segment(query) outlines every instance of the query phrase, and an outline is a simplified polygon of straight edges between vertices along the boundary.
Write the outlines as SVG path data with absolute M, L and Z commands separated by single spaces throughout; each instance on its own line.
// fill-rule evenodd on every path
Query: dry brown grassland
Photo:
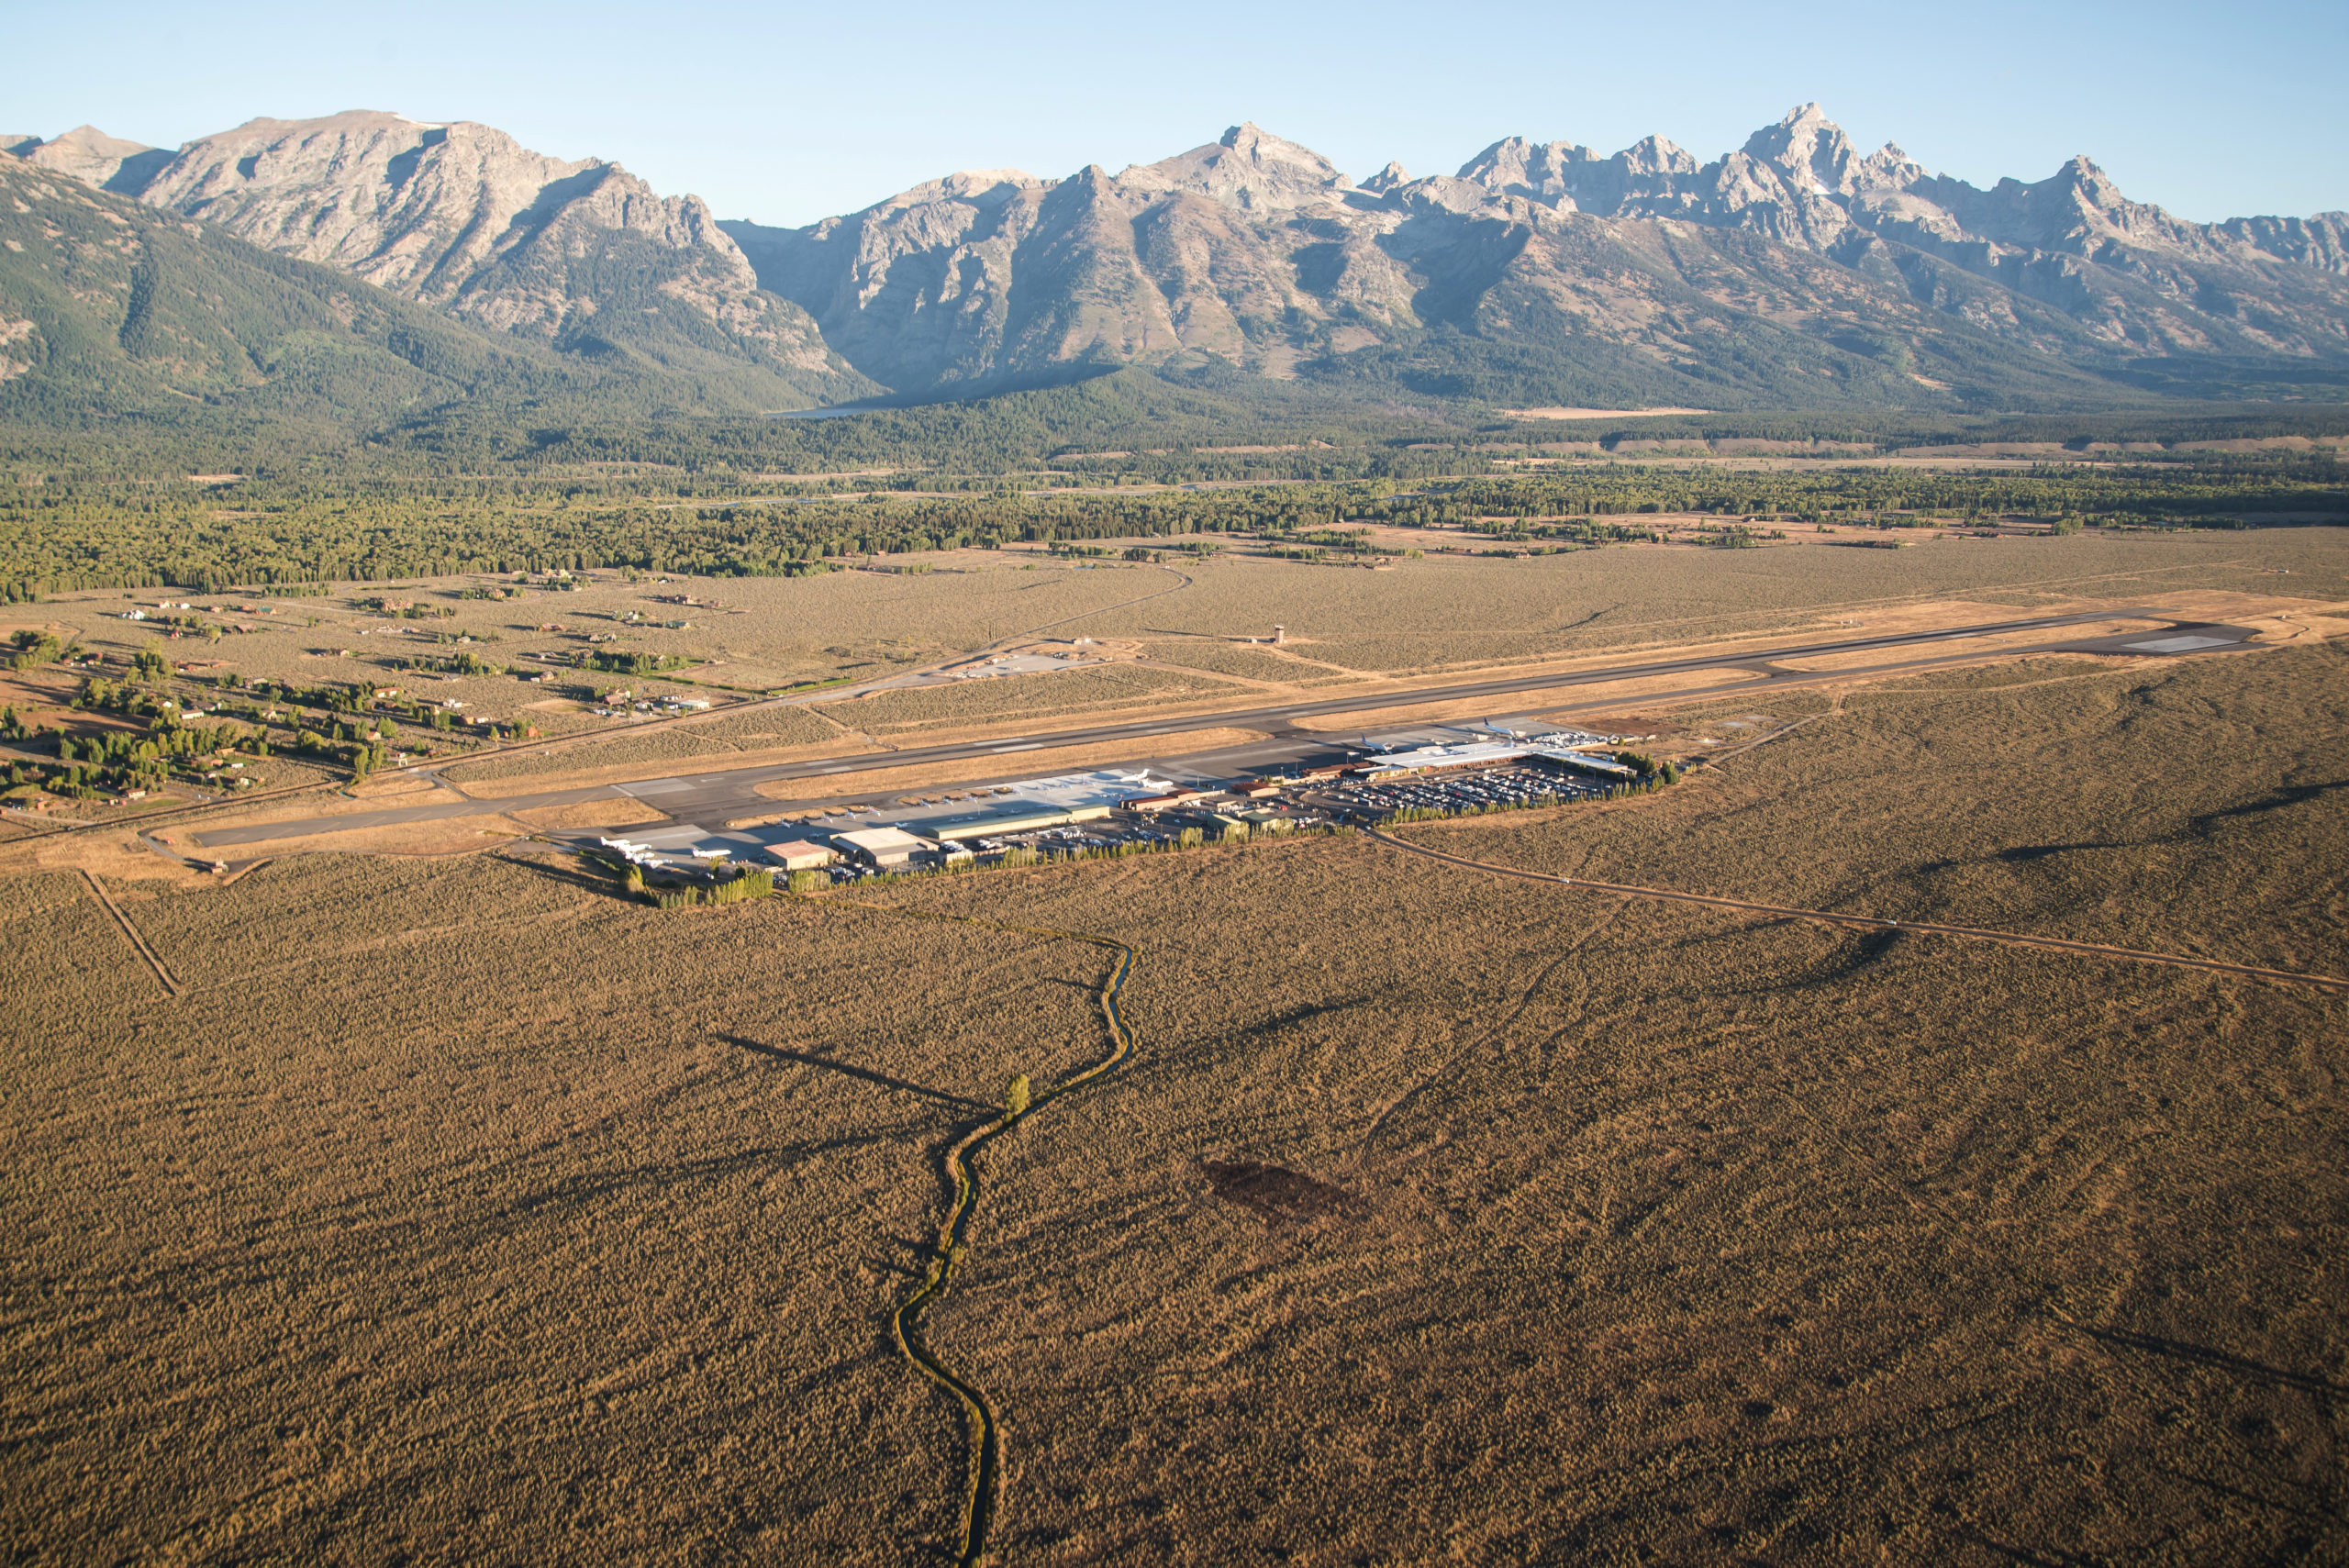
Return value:
M 2268 1562 L 2343 1554 L 2349 1134 L 2338 1084 L 2349 1000 L 2267 984 L 1920 936 L 1856 934 L 1499 880 L 1347 838 L 924 881 L 879 895 L 908 908 L 1094 933 L 1133 945 L 1134 1063 L 996 1144 L 958 1285 L 928 1314 L 928 1342 L 994 1402 L 1005 1432 L 997 1562 L 1632 1561 Z M 27 865 L 0 850 L 8 1043 L 0 1085 L 6 1532 L 26 1559 L 509 1557 L 909 1563 L 951 1554 L 966 1462 L 960 1410 L 896 1356 L 886 1329 L 941 1210 L 937 1152 L 1023 1072 L 1045 1087 L 1103 1053 L 1098 948 L 811 898 L 662 913 L 619 903 L 601 875 L 517 850 L 439 862 L 324 855 L 274 862 L 227 886 L 107 876 L 105 885 L 188 991 L 170 1001 L 77 876 Z M 2069 659 L 1673 711 L 1675 725 L 1732 743 L 1806 722 L 1673 790 L 1620 803 L 1407 828 L 1414 839 L 1494 862 L 1883 916 L 2004 927 L 2302 970 L 2349 973 L 2349 658 L 2316 643 L 2254 655 L 2117 666 Z
M 711 719 L 669 724 L 638 733 L 622 729 L 587 740 L 460 762 L 441 770 L 450 780 L 464 786 L 527 781 L 529 791 L 563 787 L 562 780 L 597 781 L 603 776 L 642 776 L 644 764 L 735 759 L 751 762 L 768 751 L 788 756 L 829 744 L 843 751 L 858 748 L 841 728 L 807 710 L 793 706 L 763 706 Z
M 501 676 L 441 679 L 395 673 L 404 657 L 451 652 L 411 633 L 475 636 L 472 652 L 502 665 L 585 646 L 542 625 L 624 637 L 615 647 L 709 661 L 693 677 L 754 693 L 802 681 L 885 676 L 1044 633 L 1143 642 L 1152 661 L 1200 670 L 1198 697 L 1256 692 L 1212 681 L 1217 673 L 1311 690 L 1353 675 L 1458 673 L 1517 662 L 1877 621 L 1952 600 L 2023 608 L 2130 602 L 2183 588 L 2349 599 L 2339 528 L 2222 534 L 1944 540 L 1906 550 L 1846 550 L 1809 541 L 1742 551 L 1640 545 L 1509 561 L 1434 556 L 1371 573 L 1228 555 L 1176 567 L 1071 568 L 1013 551 L 960 551 L 927 559 L 928 575 L 842 572 L 808 579 L 623 581 L 606 573 L 579 593 L 532 592 L 519 602 L 456 599 L 475 578 L 348 586 L 328 598 L 275 600 L 275 617 L 230 615 L 237 595 L 205 596 L 208 618 L 264 628 L 212 644 L 185 639 L 167 644 L 175 660 L 221 663 L 249 677 L 311 682 L 373 679 L 464 704 L 467 716 L 531 721 L 553 736 L 585 736 L 613 762 L 658 762 L 830 743 L 838 738 L 813 714 L 742 714 L 740 736 L 710 724 L 633 735 L 622 722 L 548 707 L 547 687 Z M 1074 708 L 1088 679 L 1178 675 L 1129 671 L 1018 678 L 836 706 L 840 723 L 901 735 L 918 726 L 1008 723 Z M 134 603 L 159 595 L 70 595 L 41 612 L 95 649 L 127 655 L 153 639 L 153 625 L 117 618 Z M 481 779 L 535 777 L 594 765 L 570 748 L 469 764 Z M 453 611 L 449 620 L 391 621 L 357 606 L 378 595 Z M 1160 689 L 1101 689 L 1082 706 L 1161 701 Z M 1292 643 L 1278 655 L 1232 640 L 1269 635 L 1275 623 L 1287 626 Z M 670 681 L 582 677 L 655 692 L 686 690 Z M 716 607 L 662 604 L 675 595 L 721 601 Z M 690 627 L 621 624 L 627 613 Z
M 1228 682 L 1127 665 L 1107 665 L 1038 675 L 970 680 L 915 688 L 888 690 L 850 701 L 823 704 L 819 711 L 842 728 L 879 735 L 894 735 L 933 727 L 952 727 L 1032 717 L 1081 716 L 1130 706 L 1241 696 L 1247 691 Z
M 804 581 L 638 586 L 638 597 L 678 588 L 747 597 L 725 613 L 731 656 L 758 658 L 759 639 L 796 647 L 807 617 L 834 631 L 863 616 L 904 616 L 918 637 L 872 641 L 891 662 L 857 665 L 860 677 L 937 662 L 1008 635 L 1012 611 L 1040 617 L 1016 629 L 1133 641 L 1158 668 L 1115 667 L 965 683 L 722 716 L 455 765 L 457 782 L 532 787 L 605 782 L 674 763 L 774 761 L 819 746 L 834 752 L 958 737 L 1151 709 L 1168 701 L 1239 704 L 1318 694 L 1335 681 L 1468 674 L 1608 654 L 1661 657 L 1761 635 L 1871 635 L 2009 617 L 2017 610 L 2074 610 L 2150 604 L 2262 625 L 2281 606 L 2301 618 L 2274 627 L 2278 638 L 2312 630 L 2304 612 L 2349 595 L 2337 529 L 2294 529 L 2243 535 L 1969 540 L 1894 552 L 1789 546 L 1751 551 L 1623 547 L 1515 562 L 1433 557 L 1380 573 L 1310 569 L 1260 559 L 1223 557 L 1172 568 L 1074 572 L 983 551 L 940 559 L 963 565 L 933 575 L 894 578 L 856 572 Z M 1292 642 L 1277 653 L 1233 639 L 1267 635 L 1275 622 L 1288 626 Z M 1460 716 L 1450 707 L 1404 712 L 1395 720 Z

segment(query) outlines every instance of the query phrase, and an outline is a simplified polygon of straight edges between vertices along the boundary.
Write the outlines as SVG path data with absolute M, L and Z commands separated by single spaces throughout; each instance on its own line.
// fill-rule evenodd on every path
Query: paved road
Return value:
M 758 765 L 559 791 L 402 807 L 201 833 L 196 840 L 206 850 L 322 831 L 345 830 L 629 796 L 644 800 L 676 820 L 715 828 L 726 819 L 775 810 L 777 802 L 758 793 L 758 785 L 785 780 L 842 779 L 872 771 L 950 762 L 999 763 L 1002 770 L 1019 770 L 1020 754 L 1048 748 L 1089 745 L 1226 728 L 1258 730 L 1268 741 L 1209 754 L 1241 765 L 1335 746 L 1340 737 L 1297 728 L 1301 721 L 1341 714 L 1529 694 L 1698 672 L 1742 672 L 1766 678 L 1670 693 L 1675 703 L 1721 693 L 1920 668 L 1979 657 L 1970 653 L 1814 672 L 1787 669 L 1787 662 L 1875 651 L 1916 650 L 1941 643 L 2126 619 L 2155 622 L 2162 628 L 2000 649 L 2000 654 L 2062 652 L 2188 652 L 2219 651 L 2246 645 L 2253 634 L 2241 628 L 2178 619 L 2168 612 L 2118 607 L 2089 612 L 1698 656 L 1324 698 L 1261 707 L 1139 718 L 1085 728 L 853 756 Z M 1008 782 L 1033 774 L 1034 769 L 982 779 L 983 766 L 961 784 Z M 1613 706 L 1632 706 L 1641 698 L 1609 698 Z

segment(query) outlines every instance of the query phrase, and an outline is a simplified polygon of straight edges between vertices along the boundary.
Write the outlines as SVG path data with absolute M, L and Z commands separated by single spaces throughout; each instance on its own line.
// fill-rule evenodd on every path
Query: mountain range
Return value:
M 180 275 L 200 255 L 216 272 L 237 243 L 310 267 L 268 273 L 324 326 L 378 320 L 372 350 L 395 358 L 410 405 L 528 373 L 539 391 L 625 381 L 671 406 L 774 410 L 874 398 L 963 396 L 1074 380 L 1131 364 L 1314 384 L 1338 393 L 1468 397 L 1489 403 L 1759 408 L 2053 406 L 2177 395 L 2333 397 L 2349 377 L 2349 213 L 2194 224 L 2128 199 L 2085 157 L 2041 181 L 1977 187 L 1931 172 L 1892 146 L 1865 154 L 1812 104 L 1708 162 L 1655 136 L 1609 156 L 1567 141 L 1498 140 L 1451 174 L 1414 177 L 1394 163 L 1357 183 L 1318 153 L 1248 124 L 1163 161 L 1044 179 L 1018 171 L 962 171 L 805 228 L 718 220 L 696 196 L 663 196 L 614 163 L 547 158 L 493 128 L 356 111 L 302 122 L 262 119 L 166 151 L 80 128 L 53 139 L 0 137 L 0 175 L 25 231 L 0 256 L 0 378 L 20 393 L 107 352 L 177 397 L 248 396 L 276 380 L 288 306 L 254 305 L 229 330 L 237 350 L 138 351 L 139 295 L 216 293 Z M 65 200 L 66 180 L 120 268 L 115 291 L 64 284 L 62 272 L 101 261 L 33 204 Z M 432 391 L 424 342 L 435 362 L 473 367 Z

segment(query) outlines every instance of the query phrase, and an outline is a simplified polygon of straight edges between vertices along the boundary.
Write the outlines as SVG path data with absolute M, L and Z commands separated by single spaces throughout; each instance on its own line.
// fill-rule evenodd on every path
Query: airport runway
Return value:
M 197 833 L 196 843 L 208 850 L 285 838 L 629 796 L 643 800 L 676 821 L 715 828 L 728 819 L 776 811 L 779 801 L 758 793 L 760 785 L 781 781 L 838 779 L 851 788 L 857 773 L 947 762 L 999 763 L 976 769 L 956 786 L 1013 782 L 1034 773 L 1018 772 L 1023 752 L 1227 728 L 1255 730 L 1268 737 L 1264 741 L 1187 757 L 1154 759 L 1153 769 L 1191 773 L 1209 758 L 1234 773 L 1335 750 L 1342 739 L 1325 731 L 1299 731 L 1299 721 L 1341 714 L 1530 694 L 1704 671 L 1743 671 L 1765 678 L 1667 694 L 1675 704 L 1703 696 L 1969 662 L 1982 655 L 1932 657 L 1822 672 L 1788 670 L 1786 662 L 1874 651 L 1919 650 L 1938 643 L 2118 620 L 2156 622 L 2153 629 L 1997 650 L 1998 657 L 2062 652 L 2157 656 L 2227 651 L 2250 646 L 2253 633 L 2243 628 L 2183 619 L 2162 610 L 2116 607 L 2067 615 L 1478 681 L 1442 686 L 1340 696 L 1261 707 L 1140 718 L 1092 727 L 852 756 L 763 764 L 528 795 L 444 802 Z M 1613 697 L 1607 706 L 1630 706 L 1653 699 Z M 856 795 L 807 796 L 808 805 Z

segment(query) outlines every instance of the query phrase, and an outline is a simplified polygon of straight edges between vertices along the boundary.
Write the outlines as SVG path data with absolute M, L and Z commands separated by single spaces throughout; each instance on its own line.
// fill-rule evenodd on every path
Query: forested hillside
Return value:
M 510 245 L 480 247 L 413 186 L 460 194 L 525 154 L 484 127 L 393 151 L 432 128 L 361 115 L 246 128 L 162 161 L 92 133 L 0 157 L 0 460 L 20 483 L 128 484 L 204 473 L 312 489 L 455 476 L 574 480 L 650 464 L 684 487 L 755 493 L 763 475 L 872 474 L 890 487 L 978 494 L 1135 478 L 1155 483 L 1419 481 L 1482 473 L 1503 449 L 1686 438 L 1853 443 L 1870 451 L 1950 439 L 2127 440 L 2337 432 L 2338 366 L 2322 341 L 2341 283 L 2325 224 L 2182 230 L 2084 183 L 1965 196 L 1913 171 L 1852 162 L 1822 120 L 1746 155 L 1748 185 L 1655 147 L 1605 160 L 1501 143 L 1456 177 L 1413 181 L 1393 169 L 1359 188 L 1316 154 L 1250 128 L 1163 162 L 1058 183 L 1006 173 L 955 177 L 808 231 L 737 229 L 761 270 L 874 373 L 838 366 L 814 337 L 755 348 L 767 328 L 807 317 L 751 286 L 740 251 L 684 206 L 622 187 L 610 165 L 529 165 L 562 198 L 506 215 Z M 2240 334 L 2154 354 L 2094 312 L 2139 310 L 2162 279 L 2257 278 L 2289 272 L 2268 308 L 2238 290 L 2227 307 L 2308 350 L 2254 362 Z M 2167 275 L 2109 250 L 2067 261 L 2130 273 L 2099 295 L 2021 287 L 2025 241 L 2085 245 L 2101 222 L 2165 248 Z M 1990 276 L 1923 251 L 1923 191 L 2007 236 Z M 281 254 L 155 204 L 157 192 L 252 228 L 284 217 L 328 264 Z M 1846 199 L 1738 203 L 1798 165 Z M 315 222 L 380 188 L 422 205 L 320 230 Z M 1553 425 L 1526 415 L 1554 404 L 1689 411 Z M 886 384 L 911 390 L 804 417 L 809 399 Z M 2174 395 L 2211 380 L 2291 396 L 2231 402 Z M 401 235 L 424 235 L 456 271 L 408 270 Z M 1917 253 L 1887 272 L 1867 259 L 1896 228 Z M 746 538 L 747 562 L 786 562 L 789 550 Z M 977 536 L 963 523 L 875 537 Z M 1669 196 L 1695 217 L 1642 216 Z M 362 166 L 320 161 L 324 137 Z
M 781 409 L 832 403 L 881 390 L 830 352 L 805 312 L 760 288 L 750 266 L 697 196 L 664 197 L 618 165 L 594 159 L 565 161 L 533 152 L 495 128 L 466 122 L 429 125 L 379 112 L 355 111 L 308 120 L 258 119 L 168 152 L 106 137 L 88 127 L 14 150 L 28 165 L 203 222 L 278 254 L 322 263 L 495 334 L 512 335 L 587 361 L 623 360 L 724 384 L 723 397 Z
M 803 405 L 805 397 L 765 368 L 708 355 L 680 367 L 607 339 L 596 353 L 570 353 L 511 335 L 481 331 L 325 266 L 273 254 L 218 229 L 0 158 L 0 427 L 13 427 L 27 448 L 73 462 L 105 451 L 164 448 L 242 469 L 245 445 L 271 451 L 343 450 L 451 421 L 451 430 L 495 430 L 507 441 L 550 425 L 671 416 L 716 416 Z

